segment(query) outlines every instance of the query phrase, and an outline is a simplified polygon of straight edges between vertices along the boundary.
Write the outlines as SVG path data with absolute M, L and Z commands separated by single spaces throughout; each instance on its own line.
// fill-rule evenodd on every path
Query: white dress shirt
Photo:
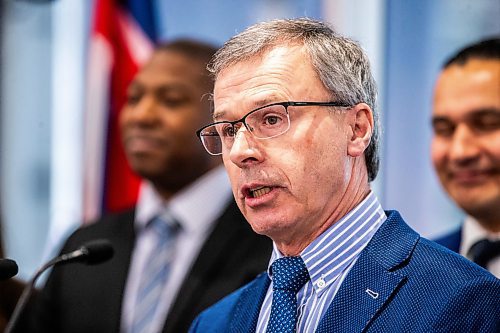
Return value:
M 178 193 L 167 202 L 162 199 L 149 182 L 144 181 L 141 185 L 138 202 L 136 208 L 135 226 L 136 232 L 136 241 L 126 284 L 124 299 L 122 307 L 122 332 L 129 332 L 132 323 L 141 274 L 148 263 L 148 258 L 152 255 L 154 234 L 145 227 L 148 221 L 166 210 L 180 223 L 181 229 L 175 243 L 175 257 L 154 318 L 151 332 L 160 332 L 164 325 L 166 316 L 175 299 L 184 280 L 195 260 L 202 246 L 215 225 L 215 221 L 223 212 L 232 196 L 229 180 L 224 168 L 220 166 L 208 172 L 193 183 Z
M 461 242 L 460 246 L 459 253 L 469 259 L 472 259 L 468 255 L 469 250 L 476 242 L 486 238 L 492 241 L 496 240 L 500 240 L 500 232 L 494 233 L 487 230 L 482 226 L 471 216 L 467 216 L 464 222 L 462 229 Z M 487 268 L 490 272 L 498 278 L 500 278 L 500 257 L 498 257 L 493 259 L 488 263 Z

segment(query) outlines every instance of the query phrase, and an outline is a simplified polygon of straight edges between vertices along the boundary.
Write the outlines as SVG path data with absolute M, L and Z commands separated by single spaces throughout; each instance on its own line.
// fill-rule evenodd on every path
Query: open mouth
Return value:
M 270 192 L 271 190 L 271 188 L 266 186 L 264 186 L 251 190 L 249 190 L 249 193 L 250 197 L 255 198 L 261 197 L 262 196 Z

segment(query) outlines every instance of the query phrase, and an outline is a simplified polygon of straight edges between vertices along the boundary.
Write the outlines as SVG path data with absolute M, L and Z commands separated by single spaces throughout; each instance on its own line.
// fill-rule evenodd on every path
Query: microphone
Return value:
M 9 259 L 0 259 L 0 281 L 4 280 L 9 279 L 14 276 L 18 273 L 18 267 L 17 263 L 13 260 Z
M 66 263 L 75 262 L 81 262 L 90 265 L 98 264 L 106 261 L 112 258 L 114 251 L 112 245 L 108 240 L 104 239 L 101 239 L 88 242 L 75 251 L 65 254 L 59 256 L 48 262 L 45 266 L 40 269 L 42 272 L 46 269 L 51 266 L 62 262 Z
M 12 316 L 4 332 L 7 333 L 11 333 L 15 327 L 19 318 L 33 291 L 35 283 L 42 273 L 51 266 L 77 262 L 83 263 L 89 265 L 94 265 L 102 263 L 112 258 L 114 254 L 114 250 L 110 241 L 105 239 L 98 239 L 86 243 L 77 250 L 63 254 L 51 260 L 37 270 L 33 277 L 29 280 L 20 297 L 12 314 Z

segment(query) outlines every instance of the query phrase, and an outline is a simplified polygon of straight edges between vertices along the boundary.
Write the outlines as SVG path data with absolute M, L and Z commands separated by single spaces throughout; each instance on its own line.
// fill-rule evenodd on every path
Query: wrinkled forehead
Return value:
M 305 47 L 302 45 L 295 45 L 278 45 L 271 47 L 264 48 L 257 53 L 248 55 L 229 62 L 217 74 L 215 80 L 215 84 L 218 84 L 221 80 L 224 81 L 230 80 L 240 69 L 247 69 L 257 75 L 261 73 L 272 74 L 281 68 L 286 67 L 292 62 L 297 59 L 299 59 L 301 63 L 310 63 L 310 59 Z
M 223 69 L 219 74 L 215 82 L 214 95 L 214 118 L 218 119 L 227 115 L 228 110 L 243 109 L 247 111 L 271 103 L 302 99 L 315 100 L 322 97 L 316 96 L 325 90 L 309 59 L 309 57 L 302 46 L 283 46 L 271 49 L 262 54 L 257 55 L 232 64 Z

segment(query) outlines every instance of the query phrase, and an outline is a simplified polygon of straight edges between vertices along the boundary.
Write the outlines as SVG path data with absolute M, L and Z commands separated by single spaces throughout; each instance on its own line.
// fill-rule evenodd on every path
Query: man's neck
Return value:
M 357 192 L 346 195 L 340 200 L 342 204 L 336 207 L 336 208 L 314 232 L 308 234 L 299 229 L 295 230 L 295 233 L 288 234 L 287 238 L 283 240 L 279 239 L 273 239 L 277 247 L 282 254 L 286 256 L 297 256 L 310 244 L 318 237 L 362 202 L 368 195 L 371 191 L 367 182 L 365 189 L 360 187 L 359 187 Z

